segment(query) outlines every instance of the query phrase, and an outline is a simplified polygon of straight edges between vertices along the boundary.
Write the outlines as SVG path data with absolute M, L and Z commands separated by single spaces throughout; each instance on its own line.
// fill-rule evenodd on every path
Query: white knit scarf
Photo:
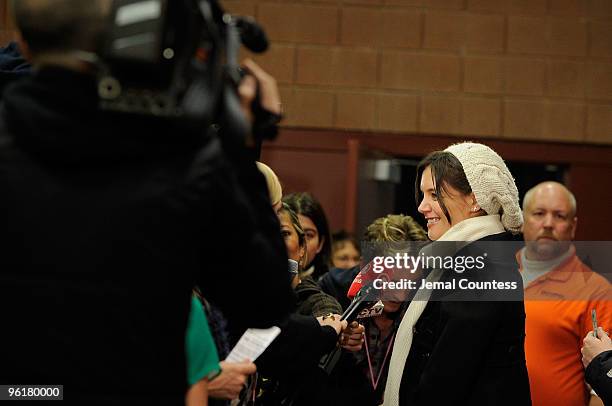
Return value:
M 405 368 L 410 368 L 405 364 L 411 348 L 413 336 L 413 329 L 425 309 L 432 292 L 428 289 L 420 289 L 415 295 L 403 317 L 398 329 L 391 356 L 384 396 L 383 406 L 399 406 L 399 394 L 402 376 Z M 487 236 L 501 233 L 505 231 L 500 219 L 500 215 L 487 215 L 464 220 L 452 227 L 436 241 L 472 242 Z M 426 281 L 438 281 L 442 274 L 442 270 L 435 269 L 427 276 Z M 459 244 L 457 250 L 461 249 L 465 244 Z

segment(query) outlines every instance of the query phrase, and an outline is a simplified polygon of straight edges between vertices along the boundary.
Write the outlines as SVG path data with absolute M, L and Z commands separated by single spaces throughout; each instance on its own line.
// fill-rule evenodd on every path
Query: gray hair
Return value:
M 575 197 L 573 193 L 564 185 L 558 182 L 551 181 L 547 181 L 538 184 L 527 191 L 523 199 L 522 205 L 524 214 L 526 209 L 530 203 L 536 190 L 544 186 L 549 185 L 556 185 L 562 188 L 565 192 L 568 198 L 570 205 L 571 213 L 571 217 L 575 216 L 577 212 L 577 202 Z
M 100 43 L 107 25 L 107 20 L 112 3 L 110 0 L 11 0 L 11 6 L 14 13 L 15 21 L 22 35 L 30 50 L 34 55 L 47 52 L 86 51 L 94 51 Z

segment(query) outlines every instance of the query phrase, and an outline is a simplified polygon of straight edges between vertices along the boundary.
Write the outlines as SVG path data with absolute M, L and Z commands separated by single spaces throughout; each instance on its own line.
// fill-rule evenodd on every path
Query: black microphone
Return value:
M 341 320 L 346 320 L 348 324 L 357 319 L 357 317 L 364 308 L 369 307 L 371 298 L 369 297 L 371 292 L 374 288 L 374 281 L 370 281 L 369 283 L 361 287 L 355 296 L 355 297 L 351 303 L 341 316 Z M 339 346 L 330 353 L 323 356 L 319 363 L 319 367 L 329 375 L 331 374 L 339 360 L 341 352 Z
M 232 19 L 234 20 L 235 24 L 239 31 L 242 44 L 251 51 L 255 53 L 263 53 L 268 49 L 269 43 L 266 35 L 262 27 L 251 17 L 233 16 Z
M 341 320 L 345 320 L 350 323 L 356 319 L 358 314 L 365 308 L 370 306 L 370 302 L 372 301 L 371 293 L 374 288 L 374 281 L 369 281 L 367 284 L 361 287 L 351 303 L 342 315 Z

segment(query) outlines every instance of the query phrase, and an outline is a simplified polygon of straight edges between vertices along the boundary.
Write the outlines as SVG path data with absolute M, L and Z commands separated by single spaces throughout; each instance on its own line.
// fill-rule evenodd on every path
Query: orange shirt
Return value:
M 555 405 L 580 406 L 588 404 L 589 394 L 584 379 L 584 368 L 581 361 L 581 347 L 584 336 L 592 329 L 591 311 L 594 307 L 597 312 L 598 324 L 606 330 L 612 328 L 612 315 L 611 288 L 607 280 L 591 270 L 574 254 L 553 270 L 531 282 L 525 289 L 526 333 L 525 351 L 533 406 Z

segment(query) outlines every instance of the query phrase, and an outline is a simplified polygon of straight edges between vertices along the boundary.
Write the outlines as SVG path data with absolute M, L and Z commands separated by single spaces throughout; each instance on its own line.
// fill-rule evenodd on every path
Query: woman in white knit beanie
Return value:
M 497 249 L 487 259 L 477 278 L 501 275 L 505 281 L 513 281 L 518 299 L 513 301 L 481 301 L 474 296 L 458 301 L 450 301 L 432 290 L 420 290 L 410 304 L 400 324 L 393 349 L 384 396 L 384 406 L 413 405 L 531 405 L 530 392 L 524 353 L 524 306 L 521 295 L 523 290 L 513 253 L 510 249 Z M 452 246 L 451 256 L 457 257 L 478 250 L 476 242 L 503 247 L 504 241 L 516 241 L 515 234 L 520 230 L 522 219 L 517 190 L 513 178 L 501 157 L 488 146 L 474 143 L 460 143 L 430 154 L 417 166 L 416 194 L 418 210 L 426 219 L 429 238 L 435 242 L 423 250 Z M 426 278 L 428 282 L 453 282 L 469 274 L 456 268 L 432 269 Z

